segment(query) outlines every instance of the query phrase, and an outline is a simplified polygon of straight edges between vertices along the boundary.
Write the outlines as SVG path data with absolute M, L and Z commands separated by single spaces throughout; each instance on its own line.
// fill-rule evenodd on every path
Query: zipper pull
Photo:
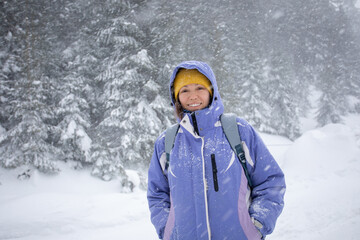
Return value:
M 217 175 L 217 169 L 215 157 L 215 154 L 211 154 L 211 158 L 213 173 L 214 188 L 215 192 L 218 192 L 219 189 Z

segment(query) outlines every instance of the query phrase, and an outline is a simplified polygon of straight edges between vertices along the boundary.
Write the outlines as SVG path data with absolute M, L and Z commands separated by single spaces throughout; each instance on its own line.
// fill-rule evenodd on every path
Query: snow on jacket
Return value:
M 152 221 L 160 239 L 170 240 L 218 240 L 223 239 L 232 240 L 261 239 L 260 235 L 253 223 L 252 218 L 260 222 L 263 226 L 260 230 L 263 236 L 271 233 L 275 227 L 275 223 L 283 208 L 283 199 L 285 191 L 285 182 L 283 173 L 259 136 L 249 124 L 241 118 L 237 119 L 238 126 L 246 156 L 248 169 L 254 189 L 250 192 L 242 166 L 232 150 L 223 132 L 219 118 L 224 108 L 219 93 L 215 77 L 210 67 L 205 63 L 193 61 L 188 61 L 180 64 L 174 71 L 170 80 L 170 93 L 173 104 L 174 100 L 171 91 L 171 86 L 179 68 L 196 69 L 206 76 L 212 83 L 214 92 L 211 105 L 207 108 L 191 113 L 186 113 L 180 123 L 180 127 L 170 157 L 170 166 L 165 172 L 164 167 L 166 159 L 165 146 L 165 133 L 161 134 L 155 143 L 155 147 L 148 173 L 148 191 L 147 195 Z M 217 169 L 218 191 L 215 191 L 213 169 L 211 161 L 212 155 L 215 159 Z M 198 128 L 198 134 L 193 128 Z

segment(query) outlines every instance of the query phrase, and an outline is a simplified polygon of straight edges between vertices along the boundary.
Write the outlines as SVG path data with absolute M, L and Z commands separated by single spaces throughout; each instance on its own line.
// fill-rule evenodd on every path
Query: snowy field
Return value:
M 119 193 L 120 185 L 118 181 L 105 182 L 93 177 L 86 171 L 75 171 L 64 166 L 64 170 L 56 176 L 47 176 L 35 171 L 29 179 L 19 181 L 16 176 L 25 169 L 8 170 L 0 169 L 0 239 L 35 240 L 71 240 L 96 240 L 100 239 L 115 240 L 127 239 L 132 240 L 157 239 L 155 231 L 150 222 L 145 192 L 136 187 L 133 193 Z M 284 212 L 279 219 L 274 233 L 266 238 L 270 240 L 316 240 L 321 239 L 332 240 L 345 239 L 343 240 L 359 239 L 360 229 L 360 116 L 348 117 L 345 124 L 332 124 L 321 128 L 308 130 L 300 138 L 293 142 L 281 137 L 262 134 L 264 140 L 278 161 L 285 173 L 287 182 L 287 189 Z M 138 180 L 133 176 L 134 182 Z

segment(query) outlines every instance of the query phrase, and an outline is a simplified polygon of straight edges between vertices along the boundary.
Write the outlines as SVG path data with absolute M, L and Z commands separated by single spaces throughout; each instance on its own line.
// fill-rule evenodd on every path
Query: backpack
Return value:
M 247 168 L 245 154 L 241 142 L 241 137 L 239 133 L 236 118 L 237 118 L 235 114 L 228 113 L 226 114 L 222 114 L 220 117 L 221 124 L 226 137 L 231 146 L 232 150 L 234 151 L 242 166 L 250 188 L 251 190 L 252 186 L 250 177 Z M 168 169 L 169 165 L 170 157 L 170 153 L 173 147 L 175 140 L 175 138 L 179 128 L 179 123 L 173 125 L 166 130 L 165 137 L 165 147 L 166 157 L 165 168 L 164 172 Z

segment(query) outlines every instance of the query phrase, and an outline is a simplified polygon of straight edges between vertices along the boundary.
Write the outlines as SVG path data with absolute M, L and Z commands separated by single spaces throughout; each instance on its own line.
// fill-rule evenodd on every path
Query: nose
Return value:
M 198 98 L 197 94 L 194 92 L 191 93 L 189 98 L 191 99 L 189 100 L 194 100 Z

